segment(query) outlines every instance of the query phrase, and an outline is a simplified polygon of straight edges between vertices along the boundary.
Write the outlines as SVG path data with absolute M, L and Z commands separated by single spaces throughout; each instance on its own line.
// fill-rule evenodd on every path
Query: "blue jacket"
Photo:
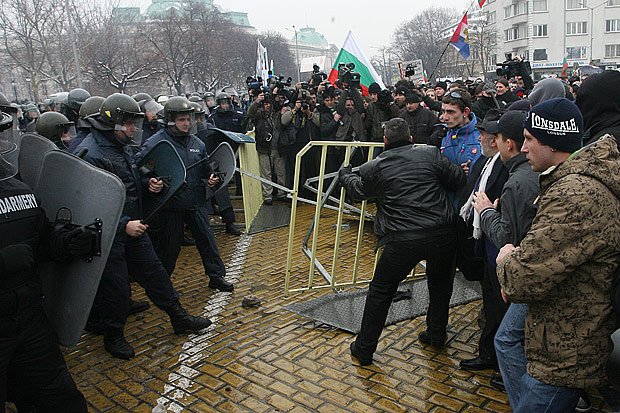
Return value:
M 89 149 L 84 160 L 115 175 L 120 178 L 124 185 L 126 190 L 126 196 L 122 214 L 117 230 L 117 236 L 120 234 L 125 234 L 125 226 L 131 220 L 142 219 L 142 206 L 141 199 L 143 187 L 140 176 L 132 160 L 133 152 L 130 146 L 119 143 L 114 136 L 112 131 L 102 131 L 95 128 L 92 128 L 90 133 L 74 151 L 74 153 L 78 153 L 83 148 Z
M 452 162 L 460 166 L 470 160 L 470 168 L 478 159 L 482 154 L 482 149 L 479 140 L 480 133 L 476 127 L 477 121 L 475 116 L 471 116 L 471 121 L 462 127 L 448 130 L 447 134 L 443 138 L 441 144 L 441 153 L 445 156 Z
M 208 157 L 204 143 L 196 135 L 191 135 L 184 137 L 176 137 L 171 134 L 167 128 L 163 128 L 150 137 L 142 146 L 140 150 L 135 157 L 136 163 L 158 143 L 163 140 L 167 140 L 173 145 L 183 162 L 186 168 L 191 165 L 203 159 Z M 182 188 L 166 205 L 163 209 L 170 210 L 186 210 L 195 208 L 197 206 L 206 205 L 206 197 L 205 182 L 208 178 L 211 172 L 208 161 L 206 161 L 201 164 L 187 171 L 186 180 L 187 185 Z

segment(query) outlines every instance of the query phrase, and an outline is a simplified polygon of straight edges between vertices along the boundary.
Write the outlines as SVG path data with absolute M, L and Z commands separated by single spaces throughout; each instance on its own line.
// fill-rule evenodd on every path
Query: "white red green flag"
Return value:
M 355 67 L 354 71 L 360 73 L 360 84 L 364 95 L 368 95 L 368 86 L 374 82 L 378 83 L 385 90 L 385 86 L 380 77 L 368 60 L 356 41 L 351 31 L 349 31 L 346 39 L 336 59 L 329 75 L 328 80 L 333 84 L 335 83 L 338 77 L 338 63 L 354 63 Z

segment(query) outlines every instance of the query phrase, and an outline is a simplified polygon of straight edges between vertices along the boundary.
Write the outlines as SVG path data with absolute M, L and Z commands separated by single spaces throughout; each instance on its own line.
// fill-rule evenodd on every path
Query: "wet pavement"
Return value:
M 284 305 L 332 293 L 329 289 L 284 297 L 284 275 L 289 228 L 282 228 L 249 236 L 234 237 L 216 229 L 217 241 L 228 270 L 228 279 L 236 283 L 235 293 L 222 293 L 209 289 L 199 257 L 194 247 L 183 247 L 173 279 L 183 303 L 190 312 L 209 316 L 214 322 L 204 335 L 174 336 L 167 315 L 152 305 L 146 312 L 129 318 L 126 330 L 127 339 L 135 348 L 137 356 L 127 362 L 113 358 L 103 349 L 102 336 L 85 334 L 79 344 L 65 354 L 71 371 L 92 412 L 342 412 L 510 412 L 505 395 L 488 385 L 492 371 L 469 372 L 458 369 L 458 361 L 475 356 L 478 334 L 477 317 L 481 304 L 480 300 L 451 309 L 447 346 L 440 351 L 417 342 L 417 334 L 424 329 L 424 316 L 385 328 L 372 366 L 360 367 L 349 355 L 350 334 L 299 316 L 284 309 Z M 242 299 L 250 295 L 256 295 L 263 303 L 259 308 L 242 308 Z M 298 219 L 307 222 L 314 209 L 305 206 L 300 209 Z M 296 271 L 307 266 L 307 259 L 295 254 Z M 146 300 L 142 289 L 135 284 L 132 299 Z M 599 397 L 593 397 L 594 410 L 608 411 Z M 326 251 L 331 249 L 328 240 L 321 244 Z

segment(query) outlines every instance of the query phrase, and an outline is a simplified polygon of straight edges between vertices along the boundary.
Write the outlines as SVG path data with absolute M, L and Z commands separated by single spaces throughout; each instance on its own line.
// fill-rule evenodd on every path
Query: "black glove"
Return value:
M 92 248 L 92 234 L 88 230 L 84 230 L 81 226 L 68 232 L 64 237 L 64 243 L 67 250 L 72 256 L 83 256 L 87 255 L 91 252 Z
M 346 165 L 348 166 L 343 166 L 339 169 L 338 173 L 339 181 L 342 181 L 347 176 L 353 173 L 352 171 L 353 167 L 350 165 Z
M 0 250 L 0 276 L 18 273 L 28 271 L 32 271 L 34 267 L 34 258 L 33 251 L 30 245 L 26 244 L 14 244 L 6 247 Z

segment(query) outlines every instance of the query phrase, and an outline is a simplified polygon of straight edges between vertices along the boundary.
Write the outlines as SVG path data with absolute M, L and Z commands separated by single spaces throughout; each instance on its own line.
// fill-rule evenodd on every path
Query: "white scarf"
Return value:
M 483 168 L 478 186 L 473 189 L 466 203 L 462 207 L 460 211 L 460 215 L 463 220 L 467 222 L 472 212 L 474 213 L 473 220 L 473 237 L 476 239 L 480 239 L 483 233 L 480 224 L 481 216 L 473 207 L 473 202 L 474 194 L 480 191 L 485 192 L 487 183 L 493 169 L 494 164 L 499 157 L 499 152 L 488 160 Z

